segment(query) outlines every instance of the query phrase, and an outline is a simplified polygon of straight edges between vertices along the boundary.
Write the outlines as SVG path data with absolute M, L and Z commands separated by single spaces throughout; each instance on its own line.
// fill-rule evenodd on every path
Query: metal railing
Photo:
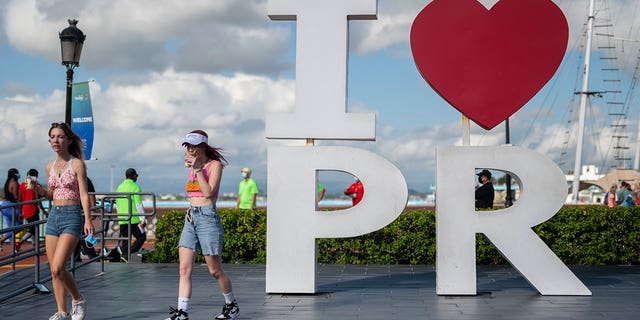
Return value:
M 42 225 L 46 223 L 46 218 L 29 223 L 8 227 L 4 226 L 0 231 L 2 234 L 11 233 L 11 254 L 3 255 L 0 259 L 0 267 L 10 265 L 12 270 L 4 274 L 0 275 L 0 280 L 7 278 L 16 270 L 16 263 L 35 256 L 34 271 L 34 282 L 15 290 L 4 296 L 0 297 L 0 302 L 33 289 L 39 292 L 49 292 L 49 290 L 43 283 L 45 279 L 41 277 L 40 256 L 46 254 L 45 248 L 40 245 Z M 29 249 L 17 251 L 15 250 L 16 234 L 20 231 L 31 226 L 35 226 L 36 231 L 33 242 L 35 247 Z M 6 205 L 0 205 L 0 210 L 7 208 L 11 208 L 12 212 L 12 225 L 15 225 L 16 212 L 20 212 L 22 205 L 35 204 L 41 206 L 42 202 L 51 202 L 43 198 L 40 199 Z
M 156 198 L 154 193 L 116 193 L 112 192 L 106 193 L 90 192 L 89 194 L 98 197 L 102 196 L 102 200 L 95 206 L 91 208 L 91 216 L 99 218 L 100 227 L 94 231 L 94 236 L 100 240 L 100 252 L 94 257 L 76 264 L 76 254 L 71 254 L 69 271 L 75 274 L 75 270 L 95 261 L 101 261 L 101 273 L 105 272 L 104 263 L 106 259 L 104 252 L 107 240 L 127 241 L 128 245 L 127 256 L 127 262 L 131 257 L 131 217 L 136 216 L 150 217 L 156 214 Z M 16 272 L 16 264 L 29 258 L 36 257 L 33 269 L 34 277 L 33 282 L 12 291 L 0 297 L 0 302 L 4 301 L 33 289 L 39 293 L 47 293 L 51 291 L 43 284 L 51 280 L 51 275 L 42 277 L 40 258 L 46 254 L 46 248 L 40 244 L 41 238 L 44 238 L 44 230 L 41 226 L 47 222 L 47 218 L 43 218 L 37 221 L 10 227 L 3 226 L 0 230 L 2 234 L 11 232 L 11 253 L 0 257 L 0 267 L 11 265 L 11 271 L 0 275 L 0 280 L 4 280 Z M 16 233 L 32 226 L 36 227 L 36 233 L 34 237 L 34 247 L 23 250 L 15 251 Z M 132 214 L 132 199 L 133 195 L 152 196 L 152 212 L 136 213 Z M 1 206 L 0 209 L 11 208 L 14 213 L 20 210 L 21 206 L 29 204 L 37 204 L 44 209 L 44 216 L 48 216 L 48 210 L 52 204 L 50 200 L 42 198 L 40 199 Z M 128 237 L 108 236 L 107 229 L 110 222 L 128 221 Z M 129 214 L 119 214 L 115 212 L 113 202 L 118 198 L 128 199 Z M 79 240 L 84 242 L 85 235 Z M 11 224 L 15 225 L 15 219 Z M 46 202 L 46 206 L 41 205 Z
M 131 240 L 132 236 L 131 227 L 131 218 L 135 216 L 140 217 L 150 217 L 156 215 L 156 199 L 155 194 L 151 193 L 137 192 L 126 193 L 110 192 L 108 193 L 100 193 L 99 195 L 105 196 L 102 199 L 102 205 L 103 209 L 96 215 L 100 217 L 100 222 L 104 230 L 111 222 L 118 223 L 122 221 L 127 221 L 127 224 L 121 224 L 120 227 L 126 226 L 128 228 L 127 237 L 113 236 L 106 236 L 103 232 L 102 243 L 102 248 L 105 248 L 105 241 L 110 240 L 127 241 L 127 253 L 123 252 L 122 254 L 126 254 L 126 261 L 131 261 Z M 151 212 L 136 213 L 132 213 L 133 206 L 132 195 L 147 196 L 152 196 L 152 208 Z M 122 199 L 127 199 L 128 209 L 126 214 L 114 212 L 114 203 L 116 199 Z M 106 204 L 110 204 L 107 209 Z

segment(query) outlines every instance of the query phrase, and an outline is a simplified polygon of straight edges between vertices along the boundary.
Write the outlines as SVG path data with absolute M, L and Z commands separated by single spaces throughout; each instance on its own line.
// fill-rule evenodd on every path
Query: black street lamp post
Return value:
M 513 199 L 511 185 L 511 175 L 507 174 L 506 175 L 506 191 L 505 204 L 508 208 L 509 207 L 513 205 Z M 510 144 L 510 135 L 509 122 L 509 118 L 507 118 L 505 122 L 506 133 L 505 136 L 505 142 L 506 144 Z
M 66 66 L 67 70 L 66 104 L 65 115 L 65 122 L 71 127 L 71 110 L 72 96 L 73 74 L 73 69 L 78 66 L 84 40 L 85 40 L 86 36 L 81 30 L 76 27 L 78 20 L 68 20 L 69 26 L 60 32 L 59 36 L 61 44 L 62 65 Z

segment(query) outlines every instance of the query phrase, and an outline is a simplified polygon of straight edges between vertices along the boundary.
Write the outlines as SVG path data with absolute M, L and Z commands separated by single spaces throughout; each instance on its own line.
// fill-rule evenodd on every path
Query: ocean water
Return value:
M 327 199 L 319 202 L 319 206 L 332 207 L 351 207 L 351 199 Z M 188 201 L 156 201 L 156 207 L 188 207 L 189 205 Z M 232 208 L 236 206 L 236 201 L 222 200 L 216 203 L 218 208 Z M 425 206 L 432 205 L 434 204 L 424 200 L 416 200 L 412 199 L 408 201 L 407 206 Z M 257 200 L 257 207 L 266 207 L 268 202 L 263 200 Z M 146 208 L 152 206 L 152 202 L 143 202 L 143 204 Z

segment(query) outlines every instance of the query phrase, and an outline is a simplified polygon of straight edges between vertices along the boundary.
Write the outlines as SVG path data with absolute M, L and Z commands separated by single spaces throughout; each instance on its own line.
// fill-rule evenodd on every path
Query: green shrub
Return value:
M 373 264 L 393 264 L 400 263 L 423 264 L 433 264 L 435 260 L 435 218 L 433 212 L 421 210 L 406 211 L 391 224 L 380 230 L 354 238 L 318 239 L 318 261 L 322 263 Z
M 550 220 L 533 229 L 562 261 L 569 265 L 628 264 L 640 264 L 640 254 L 640 207 L 622 208 L 609 208 L 602 206 L 565 206 Z M 399 263 L 422 264 L 434 264 L 436 248 L 435 235 L 435 212 L 428 210 L 407 210 L 391 224 L 380 230 L 358 237 L 334 239 L 318 239 L 318 262 L 323 263 L 354 264 L 395 264 Z M 257 210 L 218 209 L 225 229 L 223 263 L 266 263 L 266 210 Z M 177 247 L 184 217 L 183 211 L 171 211 L 164 214 L 159 220 L 156 227 L 156 239 L 154 251 L 145 256 L 147 262 L 178 262 L 178 252 Z M 484 235 L 477 234 L 476 260 L 478 264 L 502 264 L 507 262 Z M 202 261 L 200 254 L 197 261 Z
M 222 259 L 224 263 L 266 263 L 266 216 L 264 210 L 218 209 L 225 233 Z M 156 224 L 154 250 L 145 255 L 145 262 L 168 263 L 179 263 L 178 248 L 180 236 L 184 223 L 184 210 L 172 210 L 163 214 Z M 199 252 L 196 258 L 196 262 L 204 262 L 203 256 Z
M 555 216 L 550 220 L 534 228 L 536 232 L 547 244 L 565 263 L 575 265 L 634 264 L 640 263 L 640 254 L 638 250 L 640 243 L 640 207 L 621 207 L 609 208 L 602 206 L 566 206 Z
M 266 263 L 266 215 L 264 210 L 219 209 L 220 215 L 225 231 L 224 244 L 222 260 L 226 263 Z
M 184 210 L 172 210 L 163 214 L 157 221 L 155 229 L 155 240 L 153 250 L 143 255 L 143 261 L 147 262 L 166 263 L 175 263 L 179 262 L 178 249 L 178 244 L 184 221 Z

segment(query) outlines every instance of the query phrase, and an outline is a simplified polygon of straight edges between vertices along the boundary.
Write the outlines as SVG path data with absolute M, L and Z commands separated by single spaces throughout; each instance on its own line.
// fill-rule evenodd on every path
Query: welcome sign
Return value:
M 591 295 L 590 291 L 553 253 L 531 228 L 553 216 L 563 204 L 566 193 L 566 182 L 561 171 L 552 161 L 533 151 L 513 146 L 488 147 L 451 147 L 436 148 L 437 205 L 436 210 L 437 256 L 437 293 L 443 295 L 476 295 L 475 233 L 484 233 L 509 261 L 542 295 Z M 490 11 L 475 0 L 434 0 L 417 16 L 412 29 L 411 41 L 416 63 L 423 76 L 452 105 L 485 128 L 491 128 L 523 106 L 553 75 L 566 49 L 567 25 L 562 13 L 551 0 L 501 0 Z M 272 293 L 316 293 L 316 239 L 358 236 L 384 227 L 397 218 L 405 208 L 408 196 L 406 181 L 397 167 L 379 155 L 354 147 L 268 146 L 268 179 L 266 291 Z M 268 0 L 269 17 L 274 20 L 296 20 L 296 108 L 294 113 L 266 115 L 266 137 L 272 139 L 375 140 L 375 115 L 346 113 L 346 93 L 349 20 L 377 18 L 377 0 Z M 507 28 L 510 24 L 527 23 L 534 20 L 544 24 L 551 20 L 547 35 L 554 44 L 536 53 L 549 56 L 542 68 L 533 68 L 517 78 L 526 82 L 521 90 L 515 90 L 499 104 L 494 104 L 496 96 L 476 88 L 483 85 L 471 68 L 485 68 L 482 59 L 465 68 L 454 69 L 454 73 L 443 78 L 443 71 L 431 68 L 451 50 L 462 50 L 448 45 L 435 47 L 442 39 L 433 37 L 439 32 L 465 38 L 510 58 L 488 65 L 491 73 L 516 75 L 513 69 L 527 57 L 527 48 L 512 50 L 510 41 L 483 41 L 474 37 L 488 37 L 487 28 L 495 23 Z M 475 212 L 473 188 L 459 188 L 458 181 L 472 181 L 477 167 L 509 172 L 521 186 L 520 200 L 508 209 L 487 212 Z M 329 212 L 318 211 L 315 201 L 317 174 L 321 169 L 347 172 L 359 178 L 367 191 L 359 205 L 344 210 Z M 458 15 L 470 19 L 452 19 L 450 26 L 445 15 Z M 449 79 L 470 77 L 456 86 Z M 461 101 L 490 101 L 477 105 Z M 523 32 L 534 32 L 526 25 Z M 536 45 L 547 42 L 539 39 Z M 468 23 L 461 29 L 459 23 Z

